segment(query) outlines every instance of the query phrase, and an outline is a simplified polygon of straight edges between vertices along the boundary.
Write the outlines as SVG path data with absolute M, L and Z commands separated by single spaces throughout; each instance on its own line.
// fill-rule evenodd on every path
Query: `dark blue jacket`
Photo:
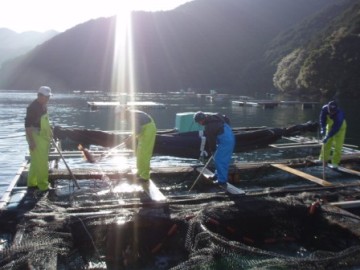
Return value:
M 326 136 L 329 138 L 335 135 L 340 129 L 345 119 L 345 116 L 343 111 L 339 108 L 337 108 L 335 113 L 331 115 L 330 113 L 329 115 L 328 104 L 327 104 L 323 106 L 320 113 L 320 125 L 322 130 L 324 130 L 326 129 L 327 121 L 327 116 L 329 116 L 333 121 L 334 122 L 331 129 Z

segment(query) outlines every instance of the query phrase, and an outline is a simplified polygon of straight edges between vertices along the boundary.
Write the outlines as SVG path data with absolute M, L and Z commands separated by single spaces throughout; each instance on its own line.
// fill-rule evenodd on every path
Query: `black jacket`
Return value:
M 212 153 L 215 152 L 217 143 L 216 144 L 217 136 L 223 134 L 224 130 L 224 125 L 225 123 L 229 123 L 229 119 L 227 117 L 220 114 L 216 114 L 212 115 L 207 114 L 205 119 L 204 122 L 204 129 L 205 127 L 204 134 L 205 135 L 207 142 L 207 146 L 208 150 Z

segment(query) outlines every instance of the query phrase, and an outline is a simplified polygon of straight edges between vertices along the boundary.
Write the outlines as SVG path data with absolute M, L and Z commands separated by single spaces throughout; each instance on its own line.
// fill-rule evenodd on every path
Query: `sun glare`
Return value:
M 112 74 L 112 88 L 118 98 L 122 97 L 121 104 L 124 104 L 128 101 L 133 101 L 136 87 L 135 85 L 134 72 L 133 52 L 132 35 L 131 14 L 133 9 L 131 4 L 124 1 L 125 2 L 118 2 L 117 6 L 116 19 L 114 55 L 114 64 Z M 124 121 L 119 121 L 119 119 L 115 119 L 115 126 L 117 129 L 124 130 L 121 124 Z
M 112 75 L 112 88 L 115 92 L 118 99 L 122 105 L 126 105 L 126 103 L 135 101 L 135 96 L 137 88 L 136 85 L 136 81 L 134 69 L 134 55 L 133 42 L 132 19 L 132 13 L 137 2 L 130 2 L 119 2 L 116 11 L 116 19 L 114 55 L 114 63 Z M 120 118 L 117 114 L 114 119 L 115 123 L 114 124 L 115 129 L 122 131 L 132 131 L 135 126 L 135 118 L 125 120 L 124 114 L 120 114 Z M 136 139 L 133 135 L 132 140 L 132 148 L 135 149 Z
M 114 45 L 115 50 L 114 55 L 115 58 L 113 70 L 113 84 L 115 90 L 119 93 L 128 93 L 129 88 L 132 87 L 132 57 L 132 42 L 131 19 L 131 9 L 129 5 L 122 5 L 118 7 L 116 15 L 115 46 Z

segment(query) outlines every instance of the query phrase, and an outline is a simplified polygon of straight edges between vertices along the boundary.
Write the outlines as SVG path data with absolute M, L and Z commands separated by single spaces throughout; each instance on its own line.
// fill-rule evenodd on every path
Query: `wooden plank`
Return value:
M 328 164 L 327 166 L 332 169 L 336 171 L 342 172 L 344 173 L 353 175 L 358 176 L 360 177 L 360 172 L 355 170 L 346 168 L 341 166 L 335 167 L 331 164 Z
M 0 200 L 0 211 L 5 209 L 6 206 L 10 200 L 12 194 L 14 189 L 18 183 L 21 177 L 23 172 L 26 168 L 28 164 L 27 162 L 24 162 L 18 171 L 13 179 L 10 183 Z
M 202 172 L 203 176 L 207 179 L 211 179 L 214 175 L 214 173 L 208 169 L 206 167 L 204 170 L 204 167 L 199 167 L 195 169 L 200 173 Z
M 241 189 L 236 187 L 233 185 L 229 183 L 227 183 L 227 185 L 223 187 L 224 186 L 218 185 L 218 186 L 223 189 L 227 192 L 234 195 L 238 195 L 245 194 L 245 191 Z M 214 175 L 214 173 L 208 169 L 203 167 L 199 167 L 195 169 L 200 173 L 203 172 L 203 176 L 207 179 L 211 179 Z
M 144 192 L 148 194 L 148 196 L 152 199 L 150 200 L 157 201 L 165 201 L 166 199 L 166 198 L 158 188 L 154 182 L 150 179 L 149 178 L 149 182 L 147 185 L 146 183 L 142 185 L 143 187 Z
M 236 187 L 233 185 L 229 183 L 226 183 L 228 184 L 224 187 L 220 185 L 218 186 L 223 189 L 227 192 L 234 195 L 245 195 L 245 191 L 241 189 Z
M 283 149 L 302 148 L 307 147 L 305 148 L 314 147 L 319 147 L 323 144 L 310 142 L 308 143 L 290 143 L 272 144 L 269 145 L 269 146 L 274 148 Z
M 290 167 L 284 164 L 271 164 L 271 166 L 293 174 L 303 178 L 310 181 L 314 182 L 323 186 L 329 186 L 333 185 L 331 183 L 319 178 L 308 174 Z
M 149 196 L 151 200 L 156 201 L 164 201 L 167 199 L 162 193 L 156 185 L 151 179 L 149 179 L 149 183 L 143 183 L 142 186 L 145 193 Z M 136 168 L 132 168 L 131 170 L 131 174 L 135 176 L 137 175 L 137 170 Z
M 345 201 L 333 202 L 329 203 L 330 205 L 340 207 L 344 209 L 347 209 L 356 208 L 360 207 L 360 201 L 358 200 L 354 201 Z
M 360 178 L 360 172 L 352 169 L 350 169 L 343 167 L 340 166 L 336 169 L 338 170 L 345 173 L 351 174 L 357 176 L 359 176 Z

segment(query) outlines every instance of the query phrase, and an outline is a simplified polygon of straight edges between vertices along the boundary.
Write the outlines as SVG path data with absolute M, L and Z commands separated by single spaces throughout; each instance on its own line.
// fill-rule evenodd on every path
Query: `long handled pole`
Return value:
M 205 170 L 208 166 L 213 158 L 213 155 L 212 155 L 207 162 L 201 171 L 197 178 L 194 182 L 192 186 L 191 187 L 188 192 L 190 192 L 194 186 L 195 186 L 197 182 L 200 178 L 202 174 L 203 174 Z
M 102 154 L 96 159 L 93 156 L 88 149 L 84 148 L 81 144 L 79 144 L 78 149 L 83 152 L 83 154 L 86 160 L 92 163 L 98 162 L 99 161 L 103 158 L 107 156 L 113 151 L 118 148 L 124 147 L 126 144 L 126 140 L 128 139 L 125 139 L 125 141 L 118 145 L 108 150 Z
M 79 190 L 80 188 L 79 184 L 78 184 L 76 179 L 70 168 L 65 160 L 65 158 L 63 156 L 61 151 L 57 145 L 53 137 L 52 136 L 52 141 L 59 154 L 63 161 L 71 176 L 74 182 L 74 183 Z
M 128 138 L 124 140 L 125 141 L 120 144 L 108 150 L 104 153 L 99 156 L 99 158 L 95 161 L 98 161 L 107 156 L 113 151 L 117 149 L 125 146 L 126 144 L 126 142 L 125 142 Z
M 322 147 L 322 152 L 323 166 L 323 180 L 325 180 L 325 163 L 326 165 L 325 156 L 325 145 L 323 142 Z

